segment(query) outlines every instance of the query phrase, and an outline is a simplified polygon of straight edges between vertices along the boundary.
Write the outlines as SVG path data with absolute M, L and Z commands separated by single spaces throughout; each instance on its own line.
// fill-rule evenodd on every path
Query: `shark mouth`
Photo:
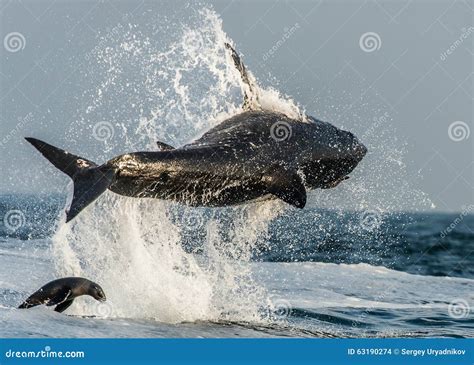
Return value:
M 328 183 L 322 186 L 321 185 L 321 189 L 328 189 L 333 188 L 337 186 L 343 181 L 349 179 L 349 176 L 346 175 L 338 179 Z

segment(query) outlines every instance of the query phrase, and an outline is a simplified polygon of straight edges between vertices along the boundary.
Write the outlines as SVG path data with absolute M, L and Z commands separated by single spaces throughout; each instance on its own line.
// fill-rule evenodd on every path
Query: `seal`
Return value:
M 84 295 L 88 295 L 99 301 L 105 301 L 106 297 L 102 288 L 97 284 L 87 279 L 79 277 L 66 277 L 49 282 L 35 292 L 24 301 L 18 308 L 21 309 L 26 309 L 44 304 L 48 306 L 56 306 L 54 310 L 57 312 L 63 312 L 72 304 L 75 298 Z
M 31 144 L 57 168 L 73 179 L 74 191 L 71 205 L 66 214 L 66 222 L 70 221 L 86 207 L 108 189 L 115 193 L 130 197 L 166 199 L 192 206 L 217 207 L 240 204 L 255 200 L 278 198 L 297 208 L 303 208 L 306 203 L 308 189 L 333 188 L 346 179 L 366 154 L 367 149 L 353 134 L 310 116 L 305 116 L 299 119 L 291 118 L 282 113 L 261 109 L 253 81 L 240 58 L 230 44 L 226 45 L 245 85 L 243 111 L 225 120 L 196 140 L 177 149 L 163 142 L 158 142 L 159 151 L 134 152 L 118 156 L 100 166 L 91 161 L 67 152 L 35 138 L 25 138 Z

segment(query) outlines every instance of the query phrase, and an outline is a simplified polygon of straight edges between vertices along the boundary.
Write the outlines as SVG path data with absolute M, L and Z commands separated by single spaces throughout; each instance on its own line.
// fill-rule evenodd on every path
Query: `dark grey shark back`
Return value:
M 213 207 L 239 204 L 269 195 L 279 198 L 292 205 L 301 208 L 306 204 L 306 188 L 325 188 L 334 187 L 347 176 L 357 164 L 365 152 L 358 154 L 355 150 L 359 144 L 357 140 L 351 133 L 340 130 L 328 123 L 311 121 L 305 122 L 290 118 L 280 113 L 261 111 L 247 111 L 230 118 L 210 130 L 197 140 L 182 147 L 164 152 L 143 152 L 119 156 L 110 163 L 121 168 L 110 188 L 113 192 L 126 196 L 147 197 L 171 200 L 194 206 L 204 206 Z M 278 134 L 275 128 L 286 128 L 285 135 Z
M 161 144 L 162 151 L 132 153 L 116 157 L 102 166 L 97 166 L 91 162 L 35 139 L 27 139 L 57 167 L 70 176 L 74 182 L 74 198 L 67 215 L 68 222 L 107 189 L 121 195 L 142 198 L 146 197 L 171 200 L 193 206 L 215 207 L 239 204 L 270 195 L 279 198 L 296 207 L 302 208 L 306 203 L 306 189 L 334 187 L 348 176 L 365 154 L 366 150 L 351 133 L 339 129 L 328 123 L 317 121 L 302 122 L 280 113 L 261 111 L 247 111 L 230 118 L 210 130 L 197 140 L 178 149 Z M 279 132 L 277 128 L 283 128 L 283 135 Z
M 255 162 L 254 168 L 268 169 L 270 164 L 276 163 L 289 168 L 302 168 L 302 164 L 310 160 L 332 160 L 353 159 L 359 162 L 366 150 L 350 132 L 343 131 L 328 123 L 316 120 L 313 118 L 306 121 L 291 118 L 281 113 L 258 110 L 243 112 L 224 121 L 207 132 L 200 138 L 182 147 L 181 150 L 202 150 L 206 148 L 214 149 L 216 153 L 216 160 L 223 159 L 223 155 L 230 155 L 225 158 L 227 162 L 234 160 L 244 162 L 248 165 L 250 161 Z M 360 152 L 355 151 L 358 147 L 362 148 Z
M 131 153 L 116 157 L 101 166 L 33 138 L 27 138 L 51 163 L 74 180 L 74 196 L 71 206 L 67 212 L 67 222 L 72 219 L 107 189 L 121 195 L 140 198 L 145 197 L 171 200 L 193 206 L 207 206 L 211 207 L 233 205 L 264 197 L 276 197 L 298 208 L 304 207 L 306 203 L 306 189 L 336 187 L 354 169 L 366 153 L 366 148 L 349 132 L 343 131 L 330 124 L 308 117 L 306 121 L 291 118 L 281 113 L 259 110 L 258 93 L 241 59 L 230 45 L 226 43 L 245 86 L 243 112 L 225 120 L 195 141 L 176 149 L 162 142 L 157 143 L 160 151 Z

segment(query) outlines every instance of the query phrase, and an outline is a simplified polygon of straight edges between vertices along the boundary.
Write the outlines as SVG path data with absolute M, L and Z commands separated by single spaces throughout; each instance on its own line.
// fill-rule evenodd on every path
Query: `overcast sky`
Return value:
M 360 136 L 384 128 L 386 143 L 398 143 L 404 152 L 403 160 L 410 183 L 428 195 L 438 210 L 460 211 L 462 206 L 474 203 L 473 124 L 473 44 L 474 40 L 473 5 L 471 1 L 278 1 L 243 1 L 213 2 L 214 9 L 221 16 L 224 29 L 244 56 L 247 66 L 262 84 L 272 86 L 295 99 L 310 114 L 356 132 Z M 186 8 L 186 3 L 131 2 L 43 1 L 2 1 L 0 6 L 2 47 L 0 51 L 1 59 L 0 170 L 0 193 L 25 192 L 62 192 L 65 179 L 53 169 L 41 174 L 46 166 L 21 139 L 26 135 L 39 136 L 61 146 L 68 145 L 65 125 L 82 93 L 81 86 L 83 75 L 74 71 L 78 59 L 98 45 L 98 35 L 124 21 L 123 15 L 128 15 L 127 21 L 146 27 L 152 13 L 163 14 L 170 7 Z M 94 154 L 93 140 L 82 146 L 77 146 L 86 157 Z M 168 29 L 172 32 L 174 24 L 187 19 L 173 19 Z M 201 7 L 203 3 L 191 3 L 191 7 Z M 376 143 L 384 144 L 383 138 Z

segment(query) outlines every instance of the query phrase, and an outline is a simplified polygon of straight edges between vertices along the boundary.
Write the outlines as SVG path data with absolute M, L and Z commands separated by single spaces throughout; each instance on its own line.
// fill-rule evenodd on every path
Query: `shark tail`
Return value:
M 34 138 L 24 138 L 31 144 L 46 158 L 57 168 L 70 177 L 74 183 L 74 190 L 73 199 L 70 207 L 66 214 L 66 222 L 70 221 L 74 218 L 85 208 L 106 191 L 113 182 L 115 177 L 115 170 L 106 165 L 98 166 L 93 162 L 72 154 Z

